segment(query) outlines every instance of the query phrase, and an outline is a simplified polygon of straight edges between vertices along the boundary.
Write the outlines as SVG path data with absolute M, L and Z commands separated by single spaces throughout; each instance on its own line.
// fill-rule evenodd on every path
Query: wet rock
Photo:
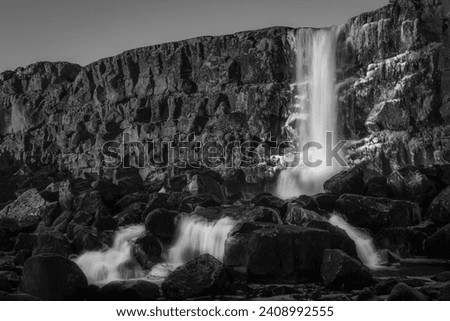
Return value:
M 389 266 L 393 264 L 398 263 L 400 260 L 400 258 L 396 255 L 391 252 L 391 251 L 385 249 L 378 252 L 378 264 L 382 266 Z
M 194 259 L 179 267 L 169 275 L 162 285 L 162 291 L 164 296 L 168 299 L 177 300 L 208 295 L 225 294 L 228 290 L 229 281 L 225 265 L 209 254 L 204 254 Z
M 182 201 L 182 200 L 191 195 L 187 192 L 172 192 L 167 199 L 167 201 L 166 203 L 168 208 L 172 210 L 176 210 L 179 208 Z M 152 208 L 152 210 L 158 208 L 162 208 L 164 207 L 163 202 L 162 206 L 160 205 L 156 207 L 154 206 L 148 208 Z
M 104 207 L 105 206 L 103 202 L 99 192 L 97 191 L 89 191 L 82 193 L 74 198 L 73 205 L 75 213 L 76 212 L 82 211 L 92 215 L 100 208 Z
M 276 209 L 279 213 L 282 219 L 283 217 L 284 219 L 287 209 L 288 202 L 282 200 L 277 197 L 270 194 L 261 194 L 252 199 L 252 203 L 256 206 L 266 207 Z
M 33 251 L 34 256 L 41 254 L 46 254 L 48 253 L 53 254 L 57 254 L 64 257 L 68 257 L 72 252 L 71 246 L 66 238 L 61 232 L 54 231 L 49 230 L 38 234 L 36 244 Z
M 159 240 L 152 234 L 148 233 L 144 233 L 143 235 L 139 236 L 136 240 L 132 242 L 132 248 L 131 250 L 132 254 L 137 261 L 144 269 L 148 269 L 152 267 L 156 262 L 160 261 L 163 248 Z
M 420 292 L 421 292 L 427 296 L 430 300 L 445 301 L 449 301 L 450 299 L 450 282 L 446 281 L 440 281 L 443 283 L 438 283 L 430 284 L 420 287 Z
M 305 195 L 301 195 L 296 199 L 295 199 L 294 203 L 298 206 L 310 211 L 314 211 L 318 212 L 319 210 L 318 205 L 313 197 Z
M 143 214 L 143 215 L 147 215 L 152 211 L 159 208 L 164 208 L 168 207 L 168 204 L 169 194 L 159 193 L 154 193 L 149 196 L 148 196 L 146 201 L 148 201 L 147 205 Z M 181 194 L 184 195 L 186 194 Z
M 442 226 L 450 223 L 450 187 L 448 187 L 434 198 L 429 207 L 426 214 L 427 218 L 431 221 L 435 223 L 439 226 Z
M 392 290 L 388 298 L 386 299 L 389 301 L 426 301 L 427 299 L 422 293 L 415 289 L 414 289 L 407 285 L 403 283 L 398 283 Z
M 336 203 L 336 211 L 344 215 L 349 223 L 354 226 L 368 228 L 376 232 L 383 228 L 412 226 L 418 224 L 421 220 L 421 211 L 417 203 L 406 201 L 392 200 L 385 198 L 377 198 L 357 195 L 345 194 L 340 197 Z
M 183 199 L 178 210 L 181 212 L 190 213 L 194 211 L 197 206 L 204 207 L 212 207 L 219 206 L 221 203 L 210 195 L 207 195 L 203 194 L 205 195 L 200 195 L 185 197 L 187 198 Z
M 30 189 L 21 194 L 17 199 L 5 207 L 0 211 L 0 217 L 5 217 L 14 218 L 18 220 L 26 216 L 40 216 L 48 203 L 41 196 L 36 189 Z
M 425 240 L 423 245 L 424 251 L 427 255 L 431 257 L 435 257 L 450 258 L 450 224 L 440 229 L 432 235 Z
M 20 229 L 19 223 L 16 219 L 12 218 L 2 217 L 4 218 L 0 218 L 0 238 L 9 238 L 15 236 L 19 233 Z
M 156 209 L 148 214 L 145 220 L 145 225 L 146 231 L 156 236 L 162 240 L 168 241 L 172 239 L 175 233 L 176 229 L 176 219 L 178 215 L 177 212 L 164 209 Z
M 73 261 L 57 255 L 47 255 L 43 254 L 32 257 L 25 262 L 23 273 L 23 277 L 21 285 L 21 291 L 36 297 L 46 300 L 67 300 L 74 296 L 77 292 L 87 288 L 88 284 L 85 276 L 79 267 Z
M 412 228 L 405 228 L 399 227 L 397 228 L 387 228 L 381 229 L 379 233 L 377 233 L 375 237 L 376 243 L 379 248 L 387 249 L 392 251 L 402 256 L 408 257 L 418 255 L 424 255 L 423 247 L 423 243 L 427 236 L 427 235 L 419 230 Z
M 367 196 L 389 198 L 391 195 L 390 187 L 388 186 L 386 178 L 382 176 L 376 176 L 368 179 L 365 183 L 363 194 Z
M 355 258 L 358 258 L 355 241 L 353 241 L 343 229 L 337 227 L 326 221 L 321 220 L 319 221 L 313 221 L 309 222 L 306 226 L 312 228 L 329 231 L 330 235 L 330 249 L 340 249 L 344 251 L 349 255 Z
M 246 183 L 246 176 L 245 172 L 241 169 L 228 169 L 223 175 L 224 182 L 223 185 L 226 191 L 226 194 L 230 197 L 234 195 L 238 195 L 241 194 L 243 188 L 245 187 Z M 260 206 L 264 206 L 266 205 L 262 205 Z M 270 207 L 272 206 L 267 206 Z
M 65 211 L 58 216 L 58 217 L 54 222 L 52 226 L 52 229 L 59 232 L 64 234 L 67 232 L 67 228 L 74 215 L 73 212 L 69 211 Z
M 112 183 L 111 181 L 103 179 L 98 179 L 100 180 L 95 181 L 92 185 L 93 190 L 98 191 L 98 192 L 102 199 L 106 204 L 111 204 L 118 199 L 118 186 Z
M 407 199 L 419 203 L 423 208 L 427 208 L 431 201 L 438 193 L 438 185 L 424 174 L 416 166 L 408 166 L 392 173 L 387 180 L 389 186 L 392 192 L 394 197 L 398 198 Z
M 14 247 L 14 251 L 17 252 L 21 250 L 32 250 L 37 241 L 37 236 L 33 234 L 21 233 L 19 233 L 16 239 L 16 241 Z
M 148 281 L 142 280 L 129 280 L 125 281 L 114 281 L 107 284 L 100 289 L 100 292 L 102 300 L 111 301 L 152 301 L 156 300 L 159 296 L 159 289 L 157 285 Z
M 359 261 L 351 257 L 342 250 L 334 249 L 329 249 L 324 251 L 324 256 L 321 268 L 321 275 L 326 286 L 331 289 L 343 289 L 346 291 L 357 289 L 361 289 L 373 285 L 375 282 L 369 270 Z
M 336 201 L 338 198 L 338 196 L 334 194 L 330 193 L 322 193 L 312 196 L 312 197 L 317 205 L 319 209 L 320 209 L 327 212 L 333 212 L 335 205 Z
M 119 168 L 115 170 L 113 179 L 113 183 L 118 186 L 118 192 L 119 198 L 136 192 L 142 191 L 144 187 L 142 178 L 140 174 L 138 169 L 134 168 Z
M 93 226 L 99 230 L 99 231 L 116 230 L 118 226 L 117 220 L 110 216 L 110 214 L 105 208 L 101 208 L 96 211 L 94 219 Z
M 308 210 L 300 206 L 295 203 L 289 203 L 287 211 L 285 221 L 286 224 L 293 225 L 299 225 L 297 226 L 306 225 L 312 221 L 326 221 L 326 219 L 321 216 L 317 213 L 311 210 Z
M 41 215 L 42 219 L 46 225 L 47 227 L 51 227 L 55 221 L 59 216 L 62 212 L 59 202 L 48 203 L 47 205 L 43 211 Z
M 114 216 L 115 220 L 116 220 L 119 227 L 131 225 L 141 224 L 142 222 L 142 216 L 147 203 L 134 203 L 118 214 Z
M 80 253 L 84 251 L 99 251 L 106 248 L 105 242 L 102 235 L 95 228 L 87 226 L 78 225 L 74 225 L 72 231 L 70 235 L 68 233 L 68 238 L 69 238 L 76 253 Z
M 225 202 L 226 199 L 224 190 L 221 184 L 215 178 L 210 175 L 201 174 L 197 174 L 189 177 L 185 190 L 194 196 L 199 195 L 209 195 L 220 202 Z
M 32 250 L 27 249 L 23 249 L 18 251 L 17 251 L 16 255 L 14 258 L 14 265 L 19 266 L 23 266 L 26 260 L 32 256 Z
M 353 169 L 348 171 L 344 171 L 334 176 L 328 180 L 324 183 L 324 187 L 325 191 L 329 192 L 336 195 L 349 194 L 362 194 L 364 187 L 363 172 L 357 169 Z
M 21 232 L 26 233 L 34 233 L 41 221 L 41 217 L 40 216 L 32 215 L 22 216 L 18 221 L 19 227 Z
M 278 224 L 283 224 L 277 210 L 271 208 L 255 206 L 251 205 L 232 205 L 225 207 L 207 207 L 209 208 L 198 207 L 189 215 L 194 215 L 205 218 L 210 221 L 218 220 L 224 217 L 228 217 L 234 220 L 242 222 L 262 222 Z
M 319 272 L 324 250 L 330 247 L 330 236 L 329 232 L 317 229 L 302 227 L 251 222 L 238 224 L 231 232 L 225 244 L 225 253 L 224 260 L 225 264 L 233 266 L 247 266 L 249 280 L 260 282 L 287 282 L 287 283 L 318 280 L 321 276 Z
M 148 201 L 149 195 L 146 191 L 140 191 L 142 192 L 131 193 L 133 194 L 126 195 L 120 199 L 120 200 L 115 203 L 114 207 L 120 210 L 126 209 L 128 207 L 134 203 L 144 203 Z

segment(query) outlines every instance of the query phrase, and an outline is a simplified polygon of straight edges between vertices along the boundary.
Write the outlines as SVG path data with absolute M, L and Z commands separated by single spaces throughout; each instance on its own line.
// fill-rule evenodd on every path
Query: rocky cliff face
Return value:
M 339 105 L 343 137 L 354 139 L 367 138 L 363 141 L 359 141 L 352 154 L 355 163 L 364 163 L 371 169 L 379 173 L 386 173 L 409 164 L 413 165 L 440 163 L 450 160 L 449 150 L 450 144 L 449 96 L 450 92 L 449 75 L 450 60 L 448 19 L 450 6 L 448 1 L 421 0 L 413 1 L 398 0 L 374 12 L 363 14 L 350 20 L 340 31 L 338 47 L 339 75 Z
M 251 139 L 261 142 L 268 133 L 279 140 L 285 138 L 282 129 L 293 101 L 293 93 L 290 86 L 295 81 L 295 54 L 292 43 L 294 29 L 276 27 L 262 30 L 217 37 L 204 37 L 132 50 L 116 56 L 100 60 L 85 67 L 67 63 L 38 63 L 28 67 L 2 73 L 0 77 L 0 167 L 6 177 L 25 164 L 42 168 L 47 165 L 59 170 L 67 170 L 76 176 L 88 173 L 93 175 L 102 174 L 102 145 L 108 141 L 122 141 L 124 133 L 128 133 L 130 140 L 143 142 L 149 140 L 157 143 L 149 147 L 149 153 L 161 158 L 163 151 L 158 142 L 179 140 L 226 143 Z M 431 0 L 397 0 L 381 9 L 355 17 L 338 29 L 338 88 L 341 137 L 358 141 L 350 151 L 352 161 L 377 172 L 386 173 L 402 165 L 440 163 L 449 160 L 450 88 L 450 39 L 448 25 L 450 6 L 447 1 Z M 140 161 L 137 154 L 131 157 L 131 166 Z M 150 170 L 142 170 L 141 174 L 145 179 Z
M 289 85 L 293 82 L 295 56 L 290 44 L 290 30 L 286 28 L 271 28 L 263 30 L 218 37 L 204 37 L 132 50 L 117 56 L 100 60 L 85 67 L 64 63 L 40 63 L 1 74 L 0 83 L 0 124 L 2 165 L 9 172 L 12 165 L 31 164 L 55 164 L 70 171 L 76 175 L 86 172 L 96 172 L 101 164 L 98 152 L 106 141 L 121 141 L 124 133 L 128 133 L 131 141 L 173 141 L 177 138 L 206 142 L 212 140 L 222 143 L 233 140 L 241 140 L 269 133 L 278 138 L 292 97 Z M 154 152 L 158 157 L 160 152 L 155 144 Z

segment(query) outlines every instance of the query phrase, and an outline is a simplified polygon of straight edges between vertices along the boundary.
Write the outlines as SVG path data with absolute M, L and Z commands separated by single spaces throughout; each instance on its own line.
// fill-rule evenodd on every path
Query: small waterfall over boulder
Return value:
M 372 238 L 361 230 L 356 228 L 352 226 L 339 215 L 332 215 L 329 220 L 330 223 L 344 230 L 348 235 L 355 243 L 358 256 L 362 263 L 368 267 L 372 269 L 379 267 L 379 257 L 375 246 Z
M 130 241 L 142 234 L 145 230 L 143 226 L 131 226 L 115 233 L 112 247 L 103 252 L 97 251 L 86 252 L 74 260 L 85 274 L 89 283 L 100 284 L 105 284 L 114 280 L 138 278 L 144 276 L 145 274 L 140 265 L 136 262 L 131 253 L 131 246 Z

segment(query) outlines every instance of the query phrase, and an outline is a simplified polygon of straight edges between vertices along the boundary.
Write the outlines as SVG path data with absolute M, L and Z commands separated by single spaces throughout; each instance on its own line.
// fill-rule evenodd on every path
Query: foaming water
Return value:
M 330 223 L 346 231 L 349 237 L 355 242 L 356 246 L 357 253 L 360 260 L 368 267 L 372 269 L 375 269 L 379 267 L 379 259 L 376 248 L 374 244 L 373 240 L 370 236 L 358 229 L 352 226 L 347 222 L 340 216 L 336 215 L 332 215 L 329 220 Z
M 336 109 L 337 103 L 335 83 L 336 71 L 336 28 L 316 30 L 312 29 L 298 29 L 296 36 L 296 51 L 297 57 L 296 84 L 297 92 L 295 108 L 292 112 L 286 124 L 285 128 L 293 135 L 295 142 L 299 147 L 298 165 L 282 172 L 279 176 L 275 193 L 281 198 L 285 199 L 302 194 L 312 194 L 322 191 L 323 182 L 339 170 L 335 163 L 326 164 L 327 132 L 332 133 L 333 137 L 328 143 L 334 144 L 336 137 L 337 114 Z M 309 153 L 308 161 L 302 158 L 302 147 L 309 142 L 314 142 L 323 145 L 322 149 L 312 147 L 308 149 Z M 306 161 L 315 162 L 320 159 L 322 163 L 318 166 L 305 166 Z
M 139 278 L 145 275 L 141 267 L 135 261 L 131 253 L 131 248 L 130 241 L 136 238 L 146 230 L 143 226 L 131 226 L 115 233 L 114 240 L 112 247 L 103 252 L 98 251 L 86 252 L 73 261 L 79 266 L 86 276 L 89 282 L 95 284 L 104 284 L 115 280 Z
M 169 249 L 166 262 L 155 266 L 149 274 L 149 277 L 157 277 L 161 278 L 166 276 L 177 267 L 203 254 L 210 254 L 222 262 L 225 250 L 225 242 L 230 232 L 237 222 L 229 217 L 225 217 L 215 221 L 210 221 L 202 217 L 193 215 L 183 218 L 178 225 L 176 240 L 173 246 Z

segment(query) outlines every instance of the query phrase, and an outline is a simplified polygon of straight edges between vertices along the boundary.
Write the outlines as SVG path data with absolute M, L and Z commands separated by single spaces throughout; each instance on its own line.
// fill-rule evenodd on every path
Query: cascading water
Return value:
M 293 136 L 298 149 L 297 165 L 281 172 L 277 182 L 276 195 L 284 199 L 298 196 L 302 194 L 312 194 L 322 191 L 323 182 L 338 171 L 336 164 L 326 164 L 326 157 L 327 133 L 333 133 L 333 138 L 329 143 L 335 143 L 337 117 L 336 106 L 335 78 L 336 74 L 336 27 L 327 29 L 297 29 L 296 40 L 297 66 L 296 75 L 296 87 L 297 91 L 295 108 L 288 119 L 285 127 Z M 323 161 L 321 165 L 314 167 L 305 165 L 307 160 L 303 159 L 302 148 L 309 142 L 320 143 L 324 147 L 320 149 L 312 147 L 308 149 L 309 162 Z
M 214 221 L 201 217 L 193 215 L 182 219 L 177 228 L 177 233 L 176 240 L 173 246 L 169 249 L 166 262 L 155 266 L 149 274 L 150 277 L 165 277 L 170 271 L 192 259 L 202 254 L 210 254 L 222 262 L 225 250 L 225 242 L 230 232 L 237 222 L 229 217 L 225 217 Z
M 331 224 L 340 228 L 344 230 L 348 235 L 355 243 L 358 256 L 361 261 L 368 267 L 374 269 L 379 267 L 379 259 L 376 248 L 371 237 L 360 230 L 352 226 L 347 222 L 340 216 L 336 215 L 332 215 L 329 220 Z
M 115 280 L 137 278 L 145 276 L 145 274 L 139 265 L 135 261 L 131 253 L 131 248 L 130 241 L 136 238 L 146 229 L 142 226 L 132 226 L 115 233 L 113 246 L 104 252 L 97 251 L 87 252 L 74 260 L 84 273 L 90 283 L 99 284 L 104 284 Z

